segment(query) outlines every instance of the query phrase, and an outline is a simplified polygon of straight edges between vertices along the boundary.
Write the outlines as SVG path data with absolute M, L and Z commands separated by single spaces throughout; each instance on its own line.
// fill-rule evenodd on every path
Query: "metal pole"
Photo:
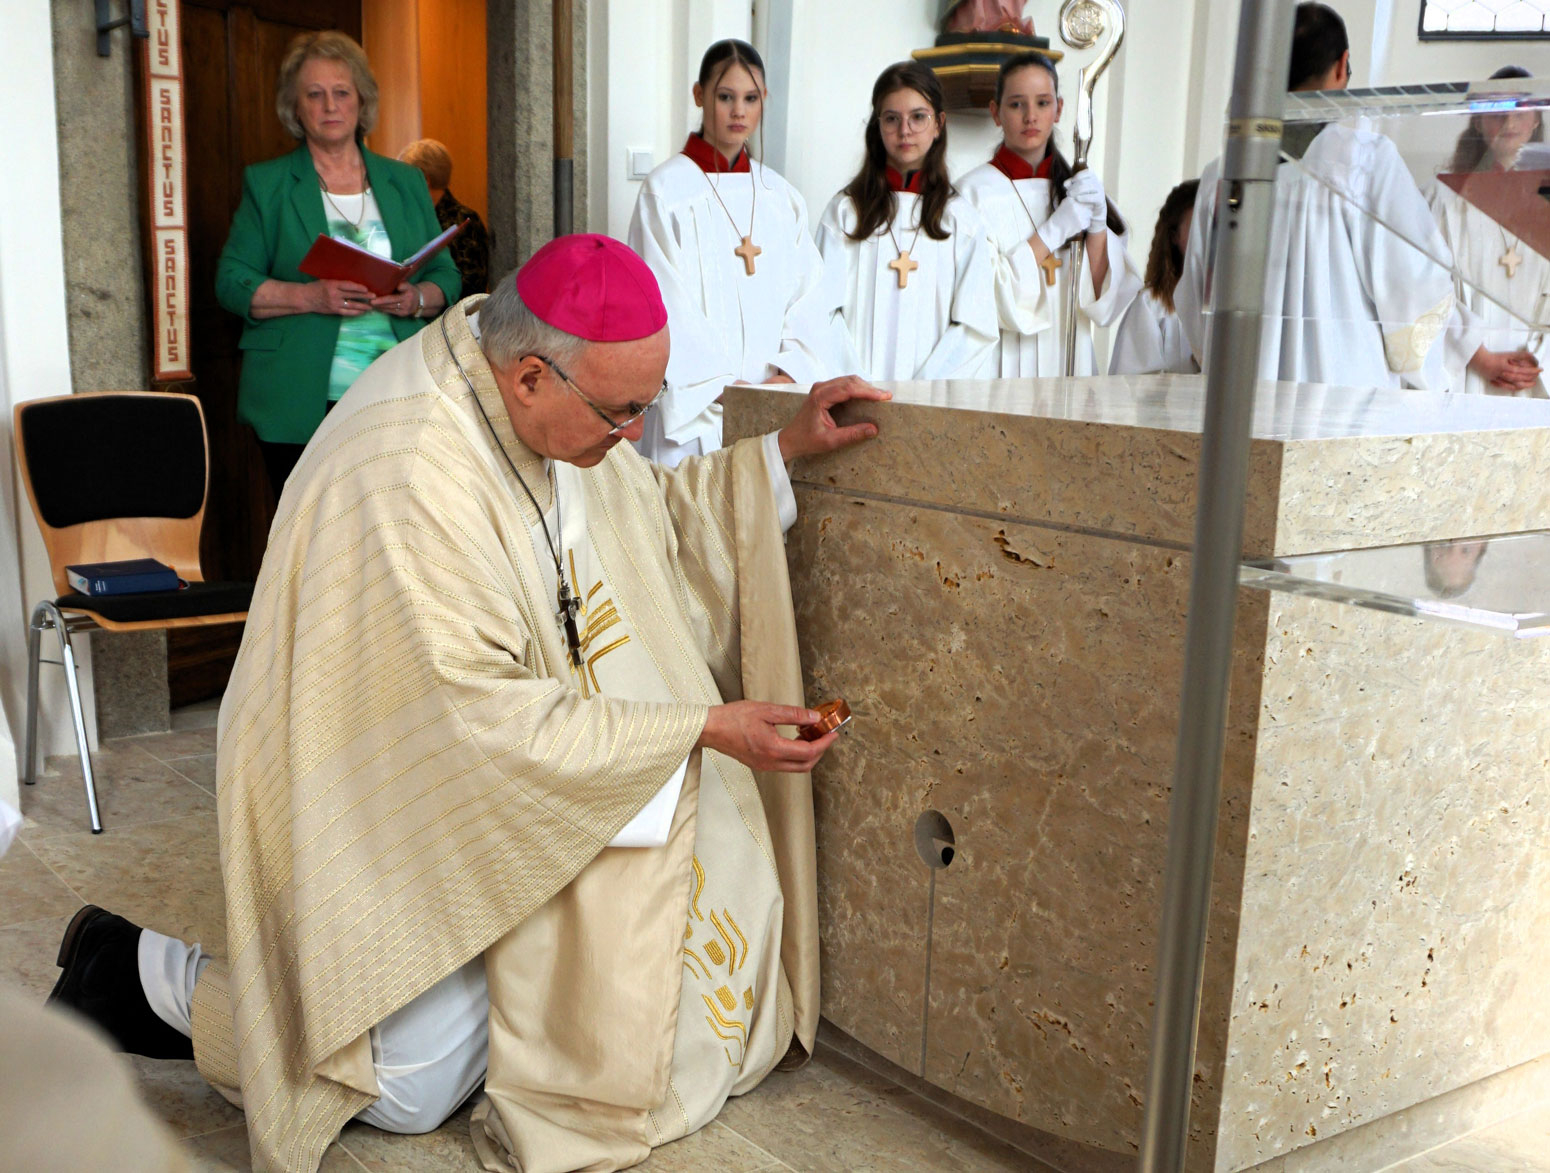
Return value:
M 1221 174 L 1215 198 L 1213 308 L 1207 344 L 1205 412 L 1197 488 L 1197 511 L 1178 743 L 1170 808 L 1168 847 L 1157 959 L 1157 987 L 1140 1162 L 1141 1173 L 1175 1173 L 1184 1169 L 1217 822 L 1251 424 L 1260 348 L 1260 322 L 1292 25 L 1292 0 L 1243 1 L 1240 12 L 1235 70 Z
M 553 0 L 553 124 L 554 130 L 553 225 L 555 237 L 570 234 L 573 230 L 573 154 L 574 106 L 572 41 L 573 35 L 572 0 Z

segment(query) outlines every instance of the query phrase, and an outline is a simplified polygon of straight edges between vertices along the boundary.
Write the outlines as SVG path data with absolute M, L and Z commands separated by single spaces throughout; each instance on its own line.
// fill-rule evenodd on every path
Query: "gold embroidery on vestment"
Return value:
M 589 699 L 602 692 L 597 675 L 597 664 L 603 657 L 628 643 L 631 637 L 626 634 L 614 640 L 596 652 L 588 655 L 592 644 L 605 632 L 623 621 L 612 598 L 604 599 L 594 607 L 593 600 L 604 587 L 604 582 L 598 579 L 586 592 L 578 613 L 584 621 L 580 631 L 580 649 L 587 658 L 580 667 L 572 664 L 571 671 L 576 677 L 583 698 Z M 571 581 L 579 582 L 573 549 L 566 552 L 570 561 Z
M 696 882 L 695 890 L 691 900 L 691 911 L 697 920 L 703 921 L 704 917 L 699 910 L 698 904 L 705 887 L 706 879 L 705 872 L 696 854 L 691 860 Z
M 716 913 L 711 912 L 711 922 L 727 945 L 730 957 L 717 957 L 713 958 L 718 965 L 725 961 L 728 965 L 728 973 L 733 972 L 736 967 L 734 963 L 738 955 L 737 946 Z M 709 946 L 705 951 L 710 954 Z

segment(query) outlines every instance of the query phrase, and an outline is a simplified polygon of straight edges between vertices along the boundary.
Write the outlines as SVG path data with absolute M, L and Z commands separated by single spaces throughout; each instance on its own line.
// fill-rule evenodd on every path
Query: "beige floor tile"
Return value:
M 1387 1173 L 1525 1173 L 1532 1170 L 1550 1170 L 1550 1107 L 1541 1107 L 1517 1115 L 1490 1127 L 1392 1167 Z
M 371 1173 L 428 1173 L 435 1170 L 477 1169 L 479 1165 L 468 1127 L 473 1103 L 454 1115 L 436 1132 L 419 1136 L 394 1135 L 360 1123 L 347 1124 L 340 1141 Z M 634 1168 L 641 1173 L 781 1173 L 783 1167 L 773 1156 L 715 1121 L 699 1133 L 655 1150 L 648 1160 Z
M 174 770 L 187 779 L 213 795 L 216 787 L 216 755 L 208 754 L 174 759 L 166 763 L 168 768 Z
M 655 1149 L 647 1161 L 636 1167 L 642 1173 L 699 1173 L 703 1171 L 721 1173 L 753 1173 L 766 1170 L 780 1170 L 782 1166 L 772 1155 L 717 1121 L 683 1139 Z
M 94 775 L 105 838 L 129 827 L 216 809 L 212 794 L 148 754 L 121 740 L 93 755 Z M 40 779 L 35 786 L 21 788 L 21 807 L 26 820 L 21 837 L 26 842 L 39 842 L 58 835 L 91 831 L 79 762 L 73 758 L 52 759 L 57 770 Z
M 194 1173 L 247 1173 L 251 1168 L 250 1152 L 245 1126 L 239 1125 L 192 1138 L 184 1143 Z M 326 1151 L 320 1167 L 320 1173 L 361 1173 L 361 1165 L 337 1142 Z
M 0 927 L 60 915 L 70 915 L 81 906 L 82 900 L 36 856 L 25 843 L 16 843 L 0 861 Z
M 128 1060 L 133 1066 L 143 1096 L 154 1115 L 165 1122 L 177 1137 L 186 1137 L 199 1135 L 243 1124 L 243 1115 L 210 1087 L 191 1061 L 159 1060 L 132 1055 Z
M 378 1173 L 423 1173 L 435 1170 L 476 1170 L 480 1168 L 470 1134 L 469 1118 L 473 1107 L 472 1102 L 450 1117 L 438 1130 L 427 1134 L 412 1136 L 389 1133 L 364 1124 L 352 1122 L 342 1131 L 341 1142 L 366 1169 Z
M 172 731 L 177 732 L 215 727 L 218 721 L 220 698 L 211 698 L 185 707 L 172 710 L 170 714 L 170 724 Z
M 17 987 L 34 996 L 41 1003 L 58 979 L 60 971 L 55 964 L 59 945 L 65 929 L 74 913 L 73 909 L 68 913 L 11 925 L 0 929 L 0 980 Z
M 184 757 L 213 754 L 216 750 L 216 729 L 212 726 L 201 728 L 187 729 L 123 739 L 113 745 L 130 745 L 144 750 L 161 761 L 169 761 Z
M 797 1072 L 772 1074 L 758 1089 L 727 1104 L 719 1121 L 801 1173 L 988 1173 L 1013 1170 L 1023 1173 L 1035 1164 L 1031 1158 L 984 1135 L 959 1119 L 878 1078 L 845 1058 L 827 1053 Z
M 210 812 L 158 823 L 123 827 L 100 836 L 83 833 L 56 836 L 29 844 L 38 856 L 83 898 L 142 925 L 188 941 L 200 940 L 210 953 L 225 954 L 225 911 L 220 870 L 215 814 Z M 180 779 L 178 784 L 195 789 Z

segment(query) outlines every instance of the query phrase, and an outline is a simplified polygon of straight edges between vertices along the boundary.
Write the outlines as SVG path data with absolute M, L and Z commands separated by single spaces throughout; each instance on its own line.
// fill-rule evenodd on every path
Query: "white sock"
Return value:
M 210 961 L 197 942 L 191 945 L 147 929 L 142 929 L 138 944 L 138 969 L 143 991 L 153 1012 L 167 1024 L 187 1037 L 192 1038 L 192 996 L 199 974 Z

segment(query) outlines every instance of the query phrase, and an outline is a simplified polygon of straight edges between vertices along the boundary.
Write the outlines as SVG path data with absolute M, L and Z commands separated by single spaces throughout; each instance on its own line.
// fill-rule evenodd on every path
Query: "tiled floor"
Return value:
M 0 863 L 0 977 L 44 997 L 58 975 L 53 958 L 65 923 L 83 902 L 99 903 L 151 927 L 220 949 L 225 934 L 214 814 L 214 730 L 209 710 L 182 713 L 172 733 L 110 742 L 94 759 L 106 834 L 94 837 L 86 830 L 79 767 L 67 758 L 22 795 L 25 824 L 19 841 Z M 638 1169 L 645 1173 L 794 1171 L 798 1173 L 989 1173 L 1030 1170 L 1038 1163 L 828 1050 L 799 1072 L 773 1075 L 757 1090 L 728 1104 L 717 1123 L 678 1143 L 663 1147 Z M 247 1170 L 249 1153 L 241 1116 L 206 1085 L 190 1063 L 134 1059 L 142 1087 L 153 1110 L 184 1140 L 197 1170 Z M 328 1173 L 476 1169 L 465 1108 L 435 1133 L 417 1137 L 394 1136 L 357 1123 L 347 1127 L 322 1166 Z M 1394 1167 L 1389 1173 L 1482 1173 L 1550 1169 L 1550 1111 L 1528 1113 Z

